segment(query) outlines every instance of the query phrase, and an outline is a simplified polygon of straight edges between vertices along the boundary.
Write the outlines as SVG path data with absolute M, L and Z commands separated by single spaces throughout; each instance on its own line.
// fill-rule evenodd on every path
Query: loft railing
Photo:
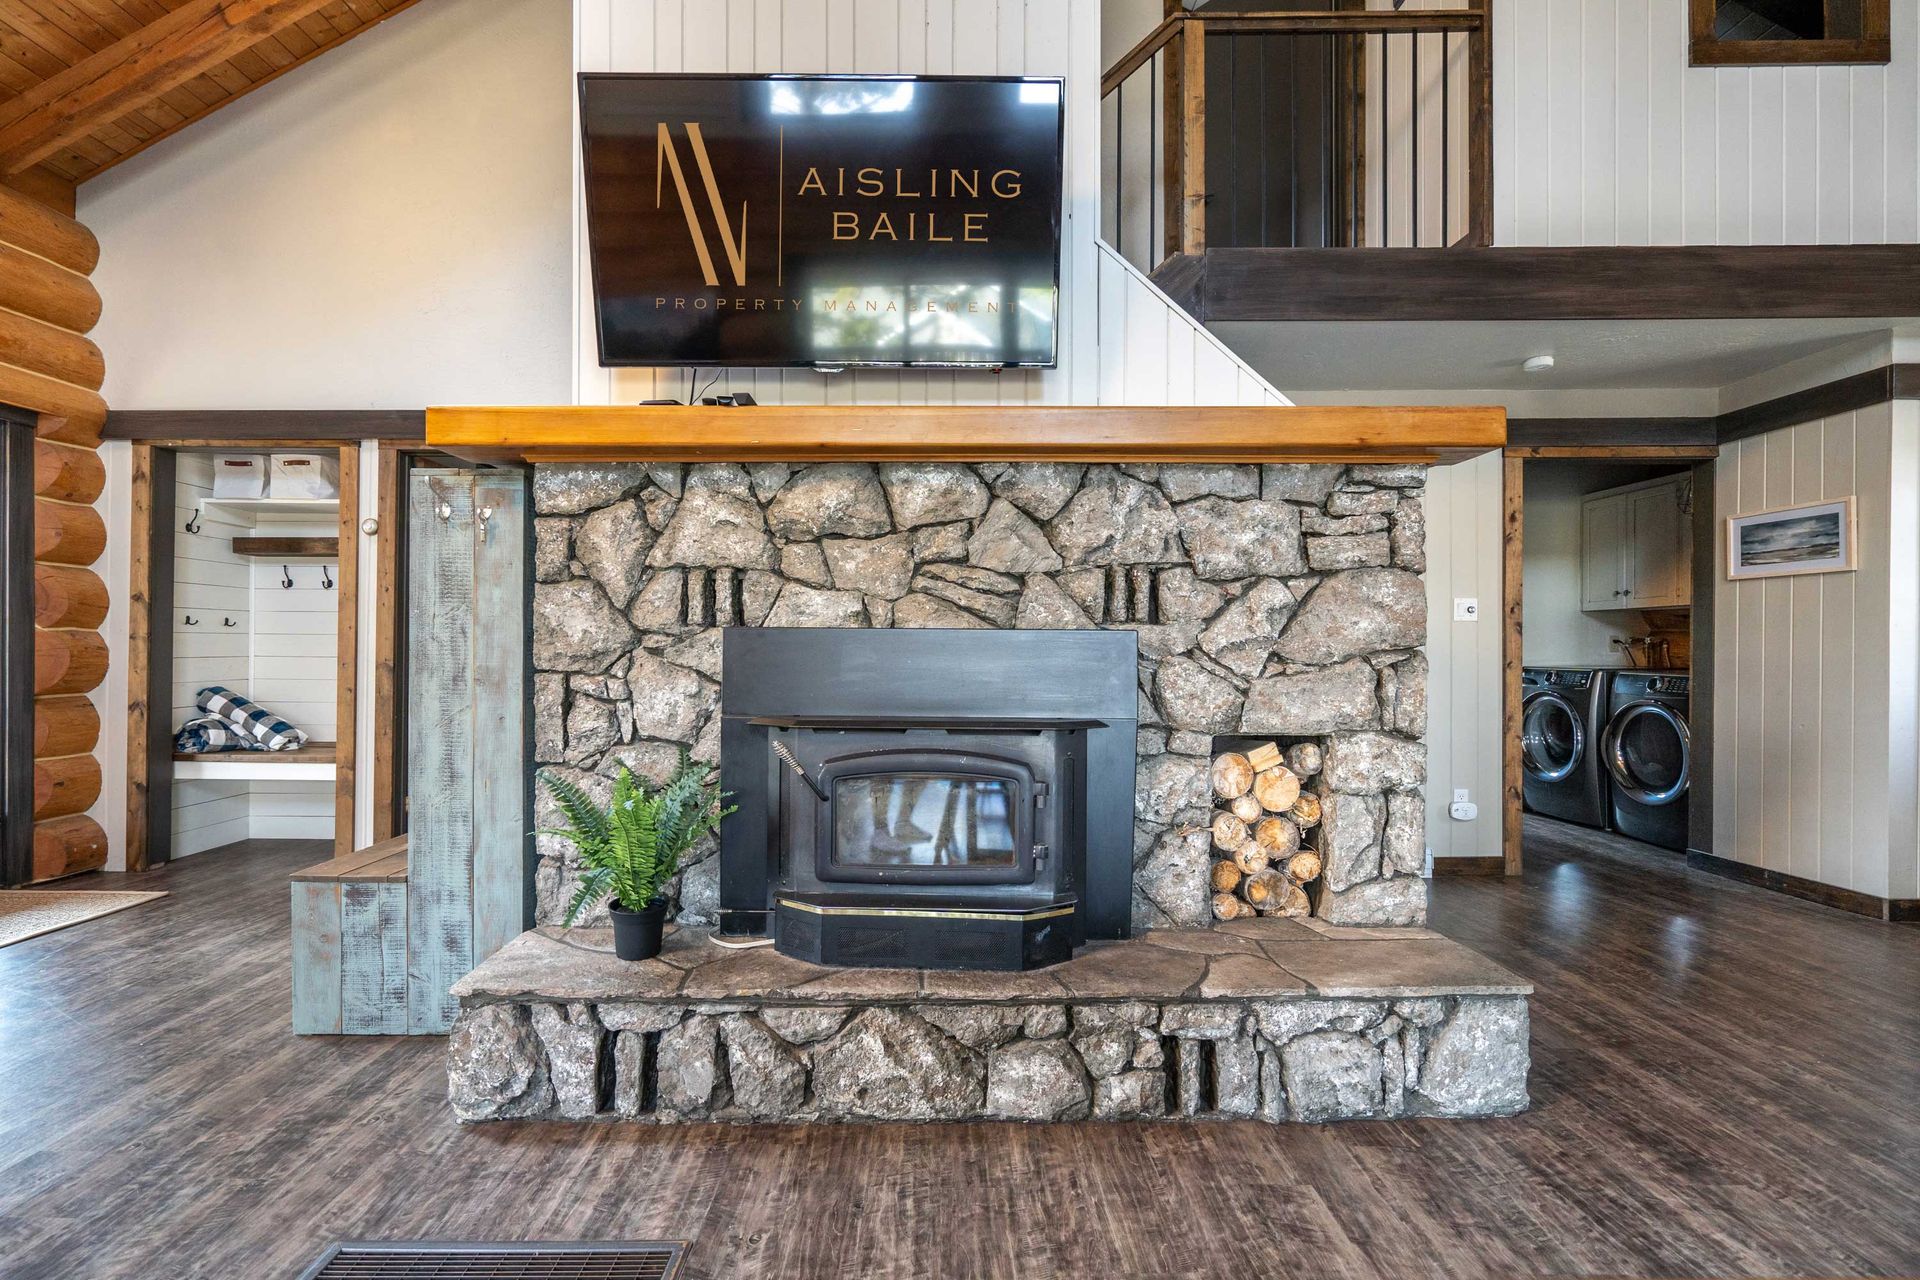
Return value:
M 1203 8 L 1174 12 L 1102 76 L 1103 235 L 1123 256 L 1149 272 L 1173 255 L 1202 253 L 1209 247 L 1426 247 L 1487 245 L 1491 229 L 1491 60 L 1487 0 L 1465 7 L 1441 9 L 1340 8 L 1316 12 Z

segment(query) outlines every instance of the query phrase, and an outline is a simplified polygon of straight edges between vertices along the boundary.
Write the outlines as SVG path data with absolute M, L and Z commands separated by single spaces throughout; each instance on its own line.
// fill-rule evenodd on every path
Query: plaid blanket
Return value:
M 199 753 L 241 750 L 268 751 L 297 750 L 308 741 L 308 734 L 241 695 L 218 685 L 199 690 L 196 701 L 199 709 L 209 714 L 189 720 L 176 735 L 175 749 L 182 752 Z

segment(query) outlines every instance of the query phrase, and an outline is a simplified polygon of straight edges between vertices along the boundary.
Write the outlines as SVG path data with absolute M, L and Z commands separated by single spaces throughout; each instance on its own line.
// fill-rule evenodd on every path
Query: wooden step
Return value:
M 403 834 L 295 872 L 289 878 L 296 882 L 403 881 L 407 880 L 408 837 Z

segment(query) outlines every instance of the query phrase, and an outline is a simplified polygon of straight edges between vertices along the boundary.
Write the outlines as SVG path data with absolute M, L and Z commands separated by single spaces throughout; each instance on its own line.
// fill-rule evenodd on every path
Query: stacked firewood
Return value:
M 1302 780 L 1321 771 L 1322 749 L 1315 743 L 1297 743 L 1284 752 L 1271 741 L 1245 753 L 1229 752 L 1215 758 L 1210 773 L 1217 806 L 1211 821 L 1211 836 L 1216 858 L 1211 875 L 1213 913 L 1217 919 L 1228 920 L 1255 915 L 1304 916 L 1311 912 L 1304 886 L 1322 874 L 1322 856 L 1305 842 L 1305 833 L 1321 821 L 1320 797 L 1302 789 Z

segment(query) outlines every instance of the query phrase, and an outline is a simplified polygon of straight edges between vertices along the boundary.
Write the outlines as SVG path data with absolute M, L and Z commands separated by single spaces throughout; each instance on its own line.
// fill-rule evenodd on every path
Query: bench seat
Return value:
M 293 1028 L 297 1034 L 408 1034 L 407 937 L 408 838 L 403 835 L 297 871 L 290 877 L 293 944 Z

